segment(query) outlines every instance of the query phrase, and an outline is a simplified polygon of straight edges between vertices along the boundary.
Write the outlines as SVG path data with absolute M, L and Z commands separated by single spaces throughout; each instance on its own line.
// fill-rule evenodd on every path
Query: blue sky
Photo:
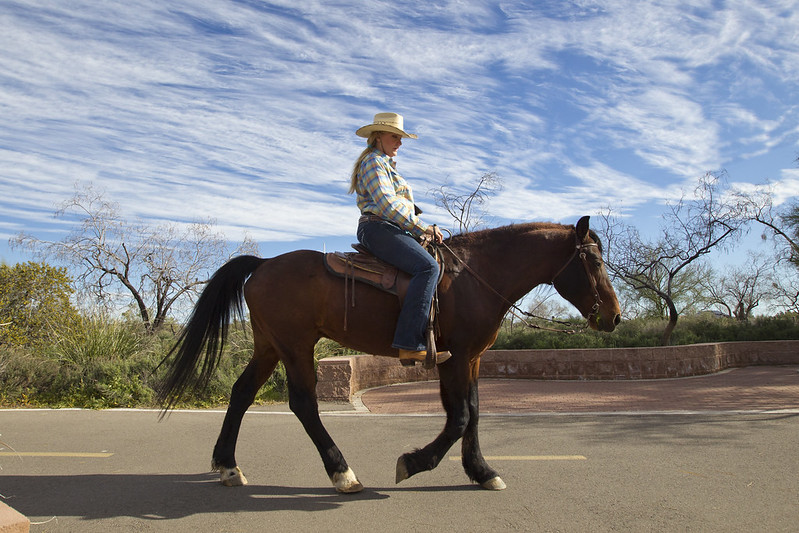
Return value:
M 119 204 L 125 217 L 183 224 L 210 217 L 231 241 L 240 241 L 246 233 L 259 242 L 262 256 L 299 248 L 346 249 L 353 242 L 358 213 L 347 191 L 349 171 L 364 142 L 353 133 L 380 111 L 398 111 L 419 140 L 405 142 L 398 159 L 399 171 L 410 181 L 429 222 L 450 226 L 448 216 L 434 206 L 430 190 L 447 181 L 454 191 L 466 191 L 486 172 L 496 172 L 506 186 L 489 204 L 493 225 L 541 219 L 568 223 L 610 207 L 644 230 L 655 227 L 666 201 L 675 201 L 706 172 L 726 169 L 731 182 L 743 185 L 771 181 L 778 203 L 796 199 L 799 188 L 799 6 L 796 1 L 537 1 L 492 3 L 471 1 L 284 1 L 232 0 L 2 1 L 0 11 L 0 259 L 12 263 L 32 258 L 9 248 L 7 239 L 23 231 L 42 239 L 60 240 L 70 226 L 52 215 L 57 205 L 72 196 L 75 184 L 94 184 Z

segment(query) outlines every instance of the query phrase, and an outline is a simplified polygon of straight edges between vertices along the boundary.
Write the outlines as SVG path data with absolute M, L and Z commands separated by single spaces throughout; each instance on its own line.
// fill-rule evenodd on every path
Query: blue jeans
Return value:
M 411 275 L 411 279 L 398 320 L 392 345 L 394 348 L 418 351 L 426 349 L 425 333 L 428 325 L 431 306 L 439 275 L 439 266 L 435 260 L 414 237 L 392 222 L 376 220 L 367 220 L 359 224 L 357 234 L 358 241 L 365 246 L 378 258 Z

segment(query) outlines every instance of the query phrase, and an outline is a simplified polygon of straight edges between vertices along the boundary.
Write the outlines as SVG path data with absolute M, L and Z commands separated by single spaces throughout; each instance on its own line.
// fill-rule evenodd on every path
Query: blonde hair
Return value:
M 360 167 L 366 157 L 374 148 L 376 144 L 377 138 L 381 132 L 375 131 L 370 134 L 367 140 L 367 148 L 363 150 L 363 151 L 356 160 L 351 176 L 350 185 L 348 192 L 348 194 L 352 194 L 356 191 L 356 187 L 358 180 L 358 175 Z

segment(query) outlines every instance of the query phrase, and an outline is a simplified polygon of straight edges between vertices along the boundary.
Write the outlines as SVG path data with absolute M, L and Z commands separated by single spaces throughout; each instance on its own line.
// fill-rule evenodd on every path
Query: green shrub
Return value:
M 154 407 L 155 389 L 166 369 L 155 369 L 176 340 L 177 331 L 165 328 L 154 335 L 146 334 L 139 322 L 111 320 L 103 317 L 82 317 L 74 324 L 49 333 L 50 343 L 38 348 L 23 344 L 7 344 L 0 349 L 0 405 L 102 408 L 121 407 Z M 503 326 L 493 349 L 547 349 L 658 346 L 665 324 L 664 320 L 636 319 L 622 322 L 614 333 L 603 333 L 581 328 L 576 320 L 578 332 L 570 335 L 552 331 Z M 793 313 L 771 317 L 763 317 L 744 323 L 727 318 L 704 315 L 681 317 L 672 336 L 673 344 L 736 341 L 753 341 L 799 339 L 799 317 Z M 248 325 L 243 328 L 232 328 L 218 368 L 207 388 L 190 395 L 178 406 L 184 407 L 207 407 L 227 404 L 232 386 L 247 366 L 253 351 L 252 335 Z M 256 404 L 287 400 L 287 378 L 283 365 L 279 364 L 256 398 Z M 355 353 L 329 339 L 321 339 L 314 349 L 314 359 Z
M 344 347 L 337 342 L 326 338 L 322 338 L 317 343 L 314 350 L 314 356 L 316 361 L 329 357 L 337 356 L 350 355 L 358 353 L 356 350 Z
M 253 345 L 252 334 L 248 326 L 231 328 L 222 357 L 212 379 L 204 390 L 196 391 L 186 404 L 196 406 L 221 405 L 228 403 L 232 387 L 246 367 L 253 355 Z M 286 400 L 288 395 L 286 375 L 283 365 L 279 363 L 272 374 L 256 396 L 255 403 L 267 403 Z
M 53 334 L 53 345 L 46 350 L 35 351 L 23 346 L 8 347 L 0 353 L 0 404 L 14 406 L 39 406 L 101 408 L 154 406 L 155 390 L 165 369 L 155 369 L 175 342 L 175 332 L 162 331 L 155 335 L 146 334 L 139 323 L 104 319 L 100 317 L 84 317 L 73 327 Z M 251 358 L 253 349 L 251 334 L 240 329 L 232 329 L 219 366 L 207 388 L 191 395 L 180 405 L 198 407 L 223 405 L 228 402 L 231 389 Z M 283 401 L 287 398 L 287 384 L 284 366 L 280 364 L 256 398 L 257 403 Z
M 577 333 L 571 335 L 543 330 L 537 330 L 515 326 L 513 330 L 503 327 L 492 349 L 548 349 L 638 347 L 659 346 L 666 321 L 655 319 L 635 319 L 624 321 L 611 333 L 603 333 L 581 328 Z M 731 318 L 705 314 L 680 317 L 671 338 L 672 345 L 680 345 L 715 342 L 784 340 L 799 339 L 799 320 L 796 315 L 785 314 L 773 317 L 758 317 L 747 322 L 741 322 Z
M 156 362 L 154 339 L 144 333 L 140 325 L 110 320 L 98 316 L 82 317 L 75 326 L 58 332 L 53 337 L 53 345 L 43 353 L 49 359 L 59 364 L 49 383 L 39 383 L 37 401 L 53 406 L 68 406 L 94 408 L 131 407 L 151 404 L 154 394 L 148 383 Z

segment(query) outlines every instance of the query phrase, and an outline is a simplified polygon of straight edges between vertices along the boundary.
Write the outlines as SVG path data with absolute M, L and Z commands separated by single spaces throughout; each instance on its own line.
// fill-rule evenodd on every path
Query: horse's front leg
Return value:
M 430 444 L 413 452 L 406 453 L 399 457 L 396 468 L 396 482 L 398 483 L 420 472 L 430 470 L 437 466 L 454 443 L 463 436 L 469 423 L 468 393 L 467 382 L 457 360 L 454 356 L 453 359 L 439 366 L 440 386 L 441 396 L 447 417 L 444 429 Z
M 496 471 L 487 464 L 482 454 L 479 443 L 478 436 L 479 406 L 479 398 L 477 380 L 476 377 L 469 385 L 468 403 L 470 416 L 468 425 L 463 436 L 462 445 L 462 464 L 466 473 L 471 480 L 477 482 L 484 488 L 491 490 L 502 490 L 507 487 Z

